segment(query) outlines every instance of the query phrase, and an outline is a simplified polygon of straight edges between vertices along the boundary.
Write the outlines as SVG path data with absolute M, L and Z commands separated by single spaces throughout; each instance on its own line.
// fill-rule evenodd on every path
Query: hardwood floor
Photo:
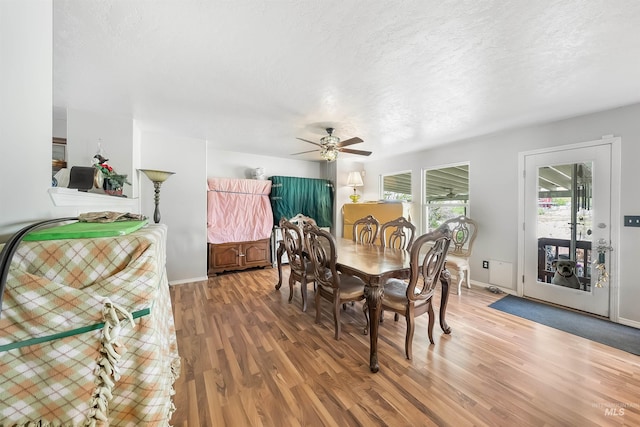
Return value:
M 447 319 L 454 332 L 444 336 L 437 323 L 434 331 L 435 345 L 430 346 L 427 336 L 427 315 L 417 318 L 412 361 L 404 359 L 405 320 L 395 322 L 388 312 L 380 329 L 379 351 L 380 373 L 372 374 L 368 369 L 369 337 L 362 335 L 365 320 L 359 303 L 342 312 L 342 336 L 335 342 L 329 304 L 323 304 L 322 324 L 314 324 L 313 287 L 309 285 L 310 309 L 302 313 L 299 287 L 290 305 L 287 281 L 279 291 L 274 291 L 278 270 L 269 268 L 221 275 L 204 281 L 170 287 L 183 370 L 175 385 L 175 412 L 171 423 L 176 427 L 229 426 L 640 426 L 640 357 L 489 308 L 489 304 L 501 297 L 481 289 L 462 289 L 462 294 L 450 296 Z M 288 267 L 283 267 L 284 280 L 288 278 Z

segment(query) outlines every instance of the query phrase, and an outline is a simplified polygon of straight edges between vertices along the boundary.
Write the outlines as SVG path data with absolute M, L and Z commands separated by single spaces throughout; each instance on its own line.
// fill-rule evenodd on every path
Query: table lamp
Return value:
M 154 199 L 155 203 L 154 216 L 154 222 L 159 224 L 161 216 L 159 208 L 160 194 L 160 190 L 161 184 L 169 178 L 175 172 L 162 171 L 158 170 L 146 169 L 138 169 L 142 172 L 152 181 L 154 185 L 155 195 Z
M 350 197 L 353 203 L 357 203 L 360 197 L 356 191 L 356 187 L 363 186 L 363 182 L 360 172 L 354 171 L 349 173 L 347 183 L 348 186 L 352 186 L 355 192 Z

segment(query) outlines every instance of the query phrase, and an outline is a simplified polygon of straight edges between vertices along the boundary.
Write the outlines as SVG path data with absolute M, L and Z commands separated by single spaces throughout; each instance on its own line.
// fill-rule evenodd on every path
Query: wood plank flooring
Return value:
M 412 361 L 404 359 L 405 320 L 395 322 L 389 312 L 380 328 L 379 352 L 380 372 L 374 375 L 368 370 L 369 337 L 362 335 L 364 317 L 359 303 L 342 312 L 342 335 L 339 341 L 333 339 L 333 323 L 328 304 L 324 300 L 322 323 L 316 325 L 313 299 L 306 314 L 301 311 L 299 284 L 289 305 L 288 268 L 283 269 L 285 284 L 276 292 L 277 270 L 269 268 L 220 275 L 207 281 L 171 286 L 171 291 L 182 369 L 175 386 L 175 412 L 171 423 L 177 427 L 228 426 L 640 426 L 640 357 L 489 308 L 489 304 L 501 297 L 481 289 L 463 289 L 461 295 L 450 295 L 447 318 L 453 334 L 443 335 L 437 323 L 434 330 L 435 345 L 428 345 L 426 315 L 417 318 Z M 312 284 L 308 295 L 313 298 Z

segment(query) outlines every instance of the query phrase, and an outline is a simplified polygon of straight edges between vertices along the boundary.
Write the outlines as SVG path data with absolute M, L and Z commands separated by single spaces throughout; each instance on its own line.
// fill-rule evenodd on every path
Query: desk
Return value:
M 410 259 L 409 252 L 401 249 L 385 248 L 375 245 L 366 245 L 358 244 L 349 239 L 341 238 L 336 240 L 337 262 L 337 268 L 340 272 L 360 277 L 365 283 L 365 295 L 369 310 L 370 322 L 370 370 L 375 373 L 379 370 L 377 351 L 378 331 L 381 315 L 381 300 L 384 293 L 384 282 L 390 278 L 403 278 L 408 277 L 410 266 Z M 451 330 L 445 319 L 449 293 L 449 273 L 445 268 L 441 276 L 442 292 L 440 310 L 440 326 L 445 334 L 450 334 Z M 278 264 L 279 280 L 276 286 L 277 290 L 281 285 L 281 275 L 280 260 L 281 248 L 278 252 Z

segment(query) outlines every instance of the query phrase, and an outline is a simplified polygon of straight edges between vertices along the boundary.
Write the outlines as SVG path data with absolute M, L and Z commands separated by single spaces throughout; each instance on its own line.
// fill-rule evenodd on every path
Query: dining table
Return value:
M 410 271 L 410 252 L 406 250 L 379 246 L 372 244 L 361 244 L 347 238 L 337 238 L 336 243 L 337 262 L 336 266 L 339 272 L 355 276 L 363 280 L 365 284 L 364 292 L 369 312 L 370 323 L 370 370 L 374 373 L 379 372 L 378 353 L 378 340 L 379 328 L 382 312 L 381 304 L 384 293 L 384 283 L 391 278 L 408 279 Z M 450 278 L 449 272 L 444 268 L 440 278 L 441 286 L 441 297 L 439 313 L 440 326 L 445 334 L 450 334 L 452 330 L 446 321 L 446 309 L 448 301 Z M 279 278 L 276 289 L 280 288 L 282 284 L 282 274 L 281 259 L 284 249 L 281 242 L 278 249 L 276 258 Z

